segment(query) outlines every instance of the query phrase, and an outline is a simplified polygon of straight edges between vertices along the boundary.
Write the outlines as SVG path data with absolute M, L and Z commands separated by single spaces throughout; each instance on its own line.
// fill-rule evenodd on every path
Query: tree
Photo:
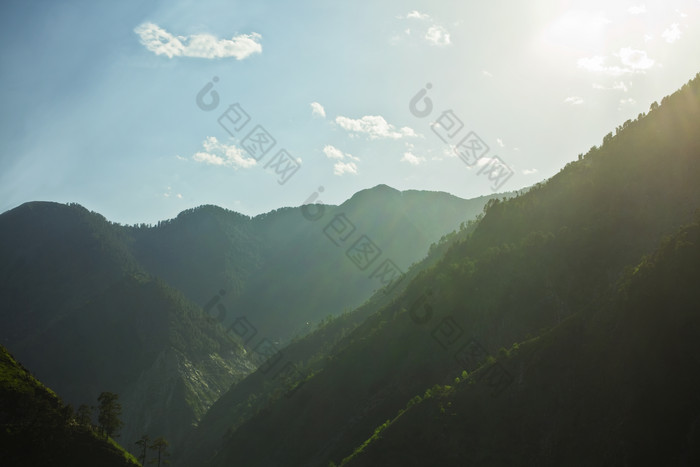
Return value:
M 118 395 L 110 392 L 102 392 L 98 398 L 99 404 L 98 423 L 103 435 L 116 437 L 123 424 L 119 417 L 122 409 L 120 404 L 118 401 Z
M 60 413 L 61 417 L 64 421 L 64 423 L 68 423 L 73 419 L 74 415 L 74 410 L 72 405 L 70 404 L 66 404 L 60 408 Z
M 147 435 L 143 434 L 140 439 L 135 442 L 140 448 L 141 452 L 138 458 L 144 466 L 146 464 L 147 456 L 147 449 L 151 447 L 149 443 L 151 438 Z
M 164 459 L 170 455 L 167 451 L 167 447 L 169 446 L 169 442 L 163 437 L 157 437 L 149 448 L 157 452 L 157 459 L 152 459 L 149 463 L 156 463 L 157 461 L 157 466 L 160 467 L 162 462 L 164 464 L 170 463 L 171 461 Z
M 93 407 L 89 406 L 86 404 L 81 404 L 78 408 L 76 415 L 76 421 L 79 425 L 86 426 L 90 426 L 92 422 L 93 411 Z

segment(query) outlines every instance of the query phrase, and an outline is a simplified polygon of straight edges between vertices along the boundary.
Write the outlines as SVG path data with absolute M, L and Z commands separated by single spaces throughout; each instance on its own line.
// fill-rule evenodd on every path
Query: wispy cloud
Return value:
M 167 191 L 163 193 L 163 197 L 168 198 L 170 198 L 172 195 L 172 187 L 168 186 L 167 189 Z M 179 199 L 183 199 L 183 198 L 182 194 L 178 193 L 174 196 Z
M 417 28 L 421 34 L 424 30 L 423 38 L 431 45 L 443 47 L 451 44 L 450 32 L 443 26 L 437 23 L 429 14 L 415 10 L 413 10 L 404 16 L 400 15 L 399 14 L 398 19 L 411 20 L 416 24 L 416 20 L 422 27 Z M 392 37 L 392 42 L 396 43 L 401 40 L 401 36 L 397 36 Z M 412 31 L 409 28 L 404 31 L 406 36 L 410 35 Z
M 571 96 L 564 99 L 564 102 L 570 104 L 575 105 L 579 105 L 583 103 L 584 101 L 581 97 L 577 96 Z
M 437 46 L 446 46 L 451 44 L 450 33 L 443 27 L 438 25 L 434 25 L 429 27 L 425 35 L 425 39 L 430 43 Z
M 504 145 L 503 141 L 499 138 L 496 139 L 497 144 L 501 147 L 504 147 Z
M 203 144 L 203 150 L 194 154 L 193 160 L 210 165 L 223 166 L 238 168 L 248 168 L 256 165 L 256 160 L 245 156 L 242 149 L 237 147 L 233 144 L 229 145 L 219 142 L 216 137 L 211 136 L 206 138 Z
M 343 129 L 354 134 L 366 134 L 371 139 L 389 138 L 390 139 L 398 139 L 406 137 L 416 137 L 417 135 L 413 129 L 409 127 L 403 127 L 398 129 L 393 125 L 389 124 L 382 116 L 364 116 L 359 119 L 353 119 L 339 115 L 334 121 Z
M 663 31 L 661 35 L 667 43 L 672 43 L 676 41 L 680 38 L 681 34 L 678 23 L 672 23 L 668 28 Z
M 140 38 L 140 42 L 150 51 L 158 55 L 165 55 L 170 58 L 177 56 L 204 58 L 210 59 L 217 58 L 227 58 L 232 57 L 241 60 L 253 54 L 262 52 L 262 46 L 259 42 L 261 35 L 256 33 L 238 35 L 228 39 L 221 39 L 209 34 L 199 34 L 187 36 L 175 36 L 154 23 L 146 22 L 133 29 Z
M 587 71 L 592 72 L 602 73 L 614 76 L 618 76 L 629 73 L 644 73 L 654 65 L 655 61 L 648 56 L 646 51 L 626 47 L 620 49 L 616 56 L 620 61 L 620 65 L 606 65 L 607 57 L 601 56 L 596 56 L 578 59 L 577 63 L 578 67 Z
M 538 170 L 533 168 L 534 169 L 526 169 L 522 170 L 522 174 L 525 175 L 529 175 L 534 174 L 538 172 Z
M 337 148 L 331 145 L 326 145 L 323 150 L 323 151 L 327 158 L 342 160 L 346 158 L 351 159 L 349 160 L 359 161 L 360 159 L 348 153 L 343 152 Z
M 357 175 L 358 171 L 357 166 L 354 162 L 345 162 L 339 161 L 334 164 L 334 175 L 341 176 L 346 173 Z
M 654 65 L 655 61 L 647 56 L 646 51 L 634 49 L 630 47 L 620 49 L 619 56 L 622 64 L 628 67 L 634 71 L 638 71 L 645 70 L 652 67 Z
M 326 145 L 323 150 L 323 151 L 327 158 L 335 160 L 334 167 L 334 174 L 340 176 L 346 173 L 357 175 L 358 171 L 358 167 L 355 161 L 359 161 L 360 159 L 348 153 L 346 153 L 331 145 Z M 349 159 L 348 162 L 344 160 Z
M 632 15 L 636 15 L 645 14 L 647 11 L 646 6 L 645 4 L 641 4 L 639 5 L 635 5 L 628 8 L 627 11 Z
M 604 90 L 620 90 L 624 92 L 628 92 L 628 88 L 627 87 L 623 81 L 618 81 L 620 82 L 614 82 L 612 86 L 608 87 L 595 83 L 591 86 L 595 89 Z
M 324 108 L 320 103 L 316 102 L 312 102 L 310 105 L 312 110 L 312 115 L 315 116 L 319 116 L 323 118 L 327 117 L 326 116 L 326 113 Z
M 402 157 L 400 161 L 402 162 L 406 162 L 412 165 L 420 165 L 421 163 L 425 162 L 426 158 L 414 155 L 412 152 L 405 152 Z
M 405 16 L 406 19 L 410 19 L 429 20 L 430 18 L 429 14 L 422 13 L 416 10 L 414 10 L 410 12 Z

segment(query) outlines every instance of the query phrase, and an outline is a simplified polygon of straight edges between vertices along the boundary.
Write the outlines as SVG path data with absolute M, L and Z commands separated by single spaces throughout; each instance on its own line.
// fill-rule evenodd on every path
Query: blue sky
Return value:
M 299 206 L 322 185 L 321 202 L 340 203 L 359 190 L 383 183 L 399 189 L 443 190 L 465 198 L 526 187 L 549 177 L 628 118 L 632 118 L 700 72 L 700 0 L 618 2 L 545 0 L 527 2 L 329 1 L 174 1 L 163 2 L 5 1 L 0 5 L 1 36 L 0 212 L 32 200 L 77 202 L 120 223 L 154 222 L 200 204 L 216 204 L 251 216 L 283 206 Z M 234 103 L 251 118 L 238 132 L 218 124 Z M 426 117 L 410 110 L 409 103 L 429 83 L 431 88 L 416 100 L 421 111 L 429 98 L 433 109 Z M 277 142 L 263 155 L 253 141 L 260 141 L 260 126 Z M 218 105 L 203 111 L 212 100 L 212 90 L 218 94 Z M 211 82 L 199 103 L 196 95 Z M 476 152 L 474 141 L 489 147 Z

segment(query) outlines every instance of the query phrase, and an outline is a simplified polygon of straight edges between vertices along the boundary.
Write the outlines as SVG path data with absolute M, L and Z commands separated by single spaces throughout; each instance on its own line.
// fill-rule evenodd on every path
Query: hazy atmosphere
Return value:
M 444 191 L 465 198 L 491 193 L 491 182 L 460 161 L 449 146 L 430 129 L 444 111 L 451 110 L 472 131 L 514 172 L 501 191 L 520 189 L 552 176 L 567 162 L 597 143 L 610 129 L 648 109 L 651 103 L 679 87 L 700 68 L 700 1 L 663 1 L 632 2 L 562 1 L 508 2 L 277 2 L 206 1 L 114 2 L 3 2 L 0 92 L 4 106 L 0 128 L 0 211 L 31 200 L 78 202 L 120 223 L 149 223 L 172 217 L 184 209 L 211 203 L 252 216 L 283 206 L 298 206 L 322 185 L 324 202 L 339 204 L 358 190 L 384 183 L 396 188 Z M 254 160 L 241 143 L 255 125 L 261 125 L 277 142 L 265 159 Z M 279 185 L 269 163 L 281 148 L 302 164 L 285 185 Z M 216 121 L 235 102 L 250 116 L 250 124 L 239 132 L 228 132 Z M 429 82 L 433 111 L 421 119 L 409 112 L 409 101 Z M 212 81 L 220 105 L 204 111 L 195 104 L 198 92 Z
M 0 2 L 0 463 L 1 467 L 225 467 L 700 466 L 700 116 L 700 0 L 601 2 L 540 0 L 532 2 L 165 1 L 115 2 L 11 0 Z

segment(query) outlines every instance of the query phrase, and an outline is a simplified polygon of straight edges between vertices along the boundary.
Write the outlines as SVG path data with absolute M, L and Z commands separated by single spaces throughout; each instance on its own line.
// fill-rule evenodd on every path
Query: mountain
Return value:
M 383 287 L 382 276 L 375 272 L 389 260 L 395 265 L 397 274 L 405 272 L 412 263 L 422 259 L 431 244 L 481 212 L 487 201 L 503 194 L 464 200 L 445 193 L 412 191 L 401 192 L 383 184 L 371 189 L 361 191 L 339 206 L 323 205 L 308 206 L 308 212 L 295 208 L 284 208 L 251 218 L 213 206 L 206 206 L 183 212 L 176 219 L 159 223 L 155 228 L 125 229 L 125 234 L 132 238 L 132 250 L 139 263 L 150 272 L 184 293 L 189 299 L 203 306 L 218 297 L 225 308 L 225 325 L 230 325 L 234 318 L 245 315 L 260 335 L 281 346 L 295 336 L 306 334 L 314 324 L 327 317 L 358 306 L 374 291 Z M 362 256 L 347 253 L 358 241 L 358 247 L 373 248 L 368 261 L 352 260 Z M 345 228 L 342 234 L 335 230 Z
M 445 385 L 398 415 L 343 465 L 350 467 L 370 466 L 479 465 L 700 465 L 700 408 L 697 339 L 700 334 L 700 292 L 697 285 L 700 274 L 700 224 L 694 223 L 663 242 L 658 250 L 624 275 L 617 288 L 589 320 L 574 315 L 540 337 L 523 343 L 499 359 L 499 365 L 514 369 L 517 380 L 512 390 L 500 397 L 492 397 L 493 385 L 485 367 L 453 385 Z
M 1 303 L 2 341 L 44 381 L 75 406 L 95 400 L 100 392 L 109 391 L 119 394 L 124 408 L 125 425 L 121 437 L 128 449 L 141 434 L 163 435 L 172 441 L 178 441 L 187 429 L 229 385 L 247 374 L 256 367 L 241 345 L 202 313 L 201 309 L 166 284 L 143 271 L 135 261 L 120 230 L 101 217 L 78 206 L 67 206 L 50 203 L 32 203 L 0 215 Z
M 224 395 L 203 420 L 224 419 L 218 425 L 203 423 L 196 437 L 216 440 L 214 448 L 194 449 L 188 458 L 200 460 L 189 465 L 224 466 L 236 463 L 248 466 L 299 465 L 324 467 L 344 461 L 361 465 L 402 465 L 402 448 L 414 453 L 422 448 L 418 441 L 441 440 L 435 445 L 448 451 L 431 459 L 416 455 L 407 465 L 463 465 L 449 454 L 465 452 L 453 445 L 466 434 L 477 465 L 508 465 L 527 444 L 519 441 L 510 453 L 507 441 L 524 432 L 528 441 L 539 443 L 515 464 L 583 465 L 574 455 L 585 447 L 605 446 L 608 450 L 588 452 L 589 463 L 625 463 L 625 459 L 643 459 L 646 453 L 677 460 L 679 466 L 693 454 L 682 436 L 697 436 L 698 399 L 689 392 L 696 380 L 678 372 L 673 356 L 690 376 L 700 369 L 696 358 L 683 354 L 698 335 L 696 323 L 697 296 L 683 291 L 698 279 L 697 270 L 684 263 L 673 266 L 689 275 L 677 288 L 668 285 L 660 272 L 617 296 L 620 282 L 629 281 L 644 256 L 654 251 L 663 239 L 691 221 L 700 205 L 700 74 L 678 91 L 603 138 L 604 143 L 573 161 L 552 178 L 511 199 L 488 201 L 484 216 L 452 240 L 435 264 L 414 274 L 402 290 L 328 348 L 319 367 L 286 397 L 269 398 L 266 404 L 242 420 L 216 416 L 241 412 L 233 406 L 254 402 L 255 394 Z M 451 433 L 434 406 L 452 395 L 456 378 L 474 381 L 468 375 L 487 381 L 486 390 L 497 397 L 485 404 L 479 384 L 454 417 L 457 425 L 475 411 L 474 420 L 483 421 L 492 414 L 482 435 L 476 421 Z M 650 336 L 665 318 L 663 299 L 676 293 L 682 312 L 669 316 L 660 338 L 669 343 L 675 332 L 687 333 L 677 346 L 663 352 Z M 589 444 L 577 444 L 576 428 L 561 429 L 555 421 L 581 423 Z M 652 311 L 638 316 L 622 298 L 627 294 L 638 305 L 648 298 Z M 506 417 L 512 424 L 504 426 L 497 417 L 506 412 L 514 399 L 525 404 Z M 631 401 L 619 400 L 625 392 L 607 385 L 635 386 Z M 643 388 L 642 371 L 647 365 L 656 373 L 650 380 L 651 389 Z M 633 446 L 623 446 L 604 434 L 619 434 L 629 442 L 642 433 Z M 673 424 L 672 428 L 649 421 L 636 432 L 635 427 L 647 412 L 653 420 Z M 675 398 L 677 382 L 679 398 L 668 415 L 662 415 L 668 400 Z M 571 405 L 591 388 L 586 408 Z M 655 296 L 649 292 L 656 280 L 668 287 Z M 554 421 L 530 409 L 528 405 L 545 408 Z M 612 377 L 613 370 L 634 362 L 635 367 Z M 648 443 L 655 436 L 662 440 L 675 437 L 675 444 Z M 310 335 L 293 345 L 299 346 L 320 336 Z M 626 338 L 626 328 L 632 333 L 628 344 L 615 343 Z M 609 407 L 622 404 L 612 415 L 606 419 Z M 680 404 L 688 407 L 687 415 L 679 416 Z M 564 372 L 567 356 L 575 367 Z M 403 432 L 412 435 L 406 443 L 400 439 Z M 391 440 L 381 443 L 384 428 Z M 658 387 L 664 377 L 669 378 L 667 387 Z M 251 376 L 231 389 L 247 385 Z M 605 431 L 594 436 L 594 426 Z M 443 406 L 448 417 L 452 406 Z M 230 429 L 220 431 L 226 420 Z
M 121 438 L 127 448 L 135 450 L 134 442 L 143 434 L 168 438 L 175 453 L 210 406 L 233 385 L 265 362 L 265 355 L 280 351 L 285 340 L 309 332 L 315 324 L 361 303 L 372 291 L 390 284 L 377 270 L 387 259 L 404 273 L 412 262 L 420 260 L 431 245 L 468 218 L 475 216 L 492 196 L 466 201 L 444 193 L 397 191 L 383 185 L 360 193 L 340 206 L 314 205 L 303 210 L 287 208 L 252 218 L 212 206 L 195 208 L 154 226 L 120 226 L 80 206 L 41 202 L 28 203 L 0 215 L 0 340 L 64 398 L 75 406 L 94 400 L 101 391 L 119 393 L 125 422 Z M 361 268 L 346 253 L 350 246 L 364 235 L 375 243 L 382 254 Z M 330 237 L 338 218 L 354 231 L 346 231 L 343 239 Z M 254 341 L 240 334 L 234 320 L 241 319 L 254 333 Z
M 98 435 L 91 427 L 79 425 L 73 415 L 72 408 L 64 404 L 58 396 L 31 375 L 4 347 L 0 345 L 0 452 L 2 452 L 2 465 L 6 467 L 58 465 L 82 466 L 127 467 L 140 465 L 133 457 L 111 439 L 106 439 Z

